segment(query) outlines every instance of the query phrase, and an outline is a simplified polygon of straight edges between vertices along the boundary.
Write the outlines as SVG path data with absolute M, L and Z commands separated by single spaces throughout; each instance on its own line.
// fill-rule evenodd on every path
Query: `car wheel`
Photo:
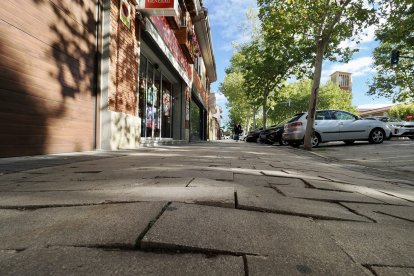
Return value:
M 312 148 L 314 148 L 318 147 L 319 144 L 321 140 L 320 135 L 317 133 L 316 133 L 312 136 L 311 140 L 311 144 Z
M 301 142 L 288 142 L 288 143 L 291 147 L 298 148 L 301 144 Z
M 385 133 L 382 129 L 378 128 L 376 128 L 371 131 L 369 135 L 369 142 L 372 144 L 379 144 L 383 142 L 385 138 Z
M 287 143 L 282 137 L 279 141 L 279 145 L 281 146 L 285 146 L 288 145 L 288 141 Z
M 350 145 L 354 144 L 355 140 L 347 140 L 343 141 L 346 145 Z

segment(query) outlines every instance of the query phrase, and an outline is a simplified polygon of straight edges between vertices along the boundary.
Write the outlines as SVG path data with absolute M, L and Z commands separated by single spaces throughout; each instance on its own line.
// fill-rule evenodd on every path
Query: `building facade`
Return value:
M 40 1 L 6 1 L 0 12 L 0 52 L 1 56 L 0 113 L 0 153 L 0 157 L 56 153 L 105 149 L 110 150 L 134 148 L 149 144 L 204 140 L 208 139 L 208 97 L 211 83 L 217 79 L 207 11 L 198 0 L 171 0 L 172 7 L 154 5 L 154 1 L 118 0 L 86 1 L 56 0 Z
M 349 92 L 352 93 L 352 73 L 335 71 L 333 74 L 330 75 L 331 79 L 332 82 L 338 84 L 340 88 Z

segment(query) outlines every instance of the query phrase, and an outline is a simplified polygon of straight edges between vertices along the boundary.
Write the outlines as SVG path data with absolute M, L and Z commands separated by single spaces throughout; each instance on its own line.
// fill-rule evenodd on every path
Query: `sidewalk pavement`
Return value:
M 0 275 L 7 275 L 92 275 L 305 275 L 414 275 L 414 195 L 413 182 L 376 176 L 368 172 L 354 171 L 338 163 L 329 163 L 309 154 L 288 148 L 227 141 L 160 147 L 118 152 L 101 152 L 28 158 L 0 159 Z

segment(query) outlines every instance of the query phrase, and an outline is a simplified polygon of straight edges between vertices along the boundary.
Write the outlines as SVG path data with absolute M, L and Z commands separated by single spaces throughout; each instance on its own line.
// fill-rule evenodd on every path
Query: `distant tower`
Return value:
M 331 79 L 332 82 L 338 84 L 340 88 L 349 92 L 352 93 L 352 73 L 335 71 L 333 74 L 330 75 Z

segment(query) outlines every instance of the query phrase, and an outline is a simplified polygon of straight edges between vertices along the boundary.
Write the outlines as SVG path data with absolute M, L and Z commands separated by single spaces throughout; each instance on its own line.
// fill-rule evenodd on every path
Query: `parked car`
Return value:
M 393 137 L 409 137 L 410 139 L 414 139 L 414 122 L 410 122 L 404 121 L 400 119 L 386 116 L 371 116 L 373 117 L 368 117 L 364 119 L 372 120 L 376 120 L 381 121 L 387 124 L 391 130 L 391 134 L 390 138 Z
M 372 143 L 378 144 L 383 142 L 386 138 L 390 136 L 391 132 L 388 126 L 383 122 L 376 120 L 364 120 L 353 114 L 346 111 L 338 110 L 320 110 L 315 113 L 314 133 L 311 140 L 312 147 L 317 147 L 321 142 L 338 141 L 343 141 L 347 144 L 351 144 L 358 140 L 366 140 Z M 285 126 L 283 135 L 283 139 L 293 146 L 297 147 L 302 144 L 304 139 L 307 121 L 307 113 L 301 113 L 295 115 Z
M 262 130 L 259 134 L 259 137 L 258 142 L 261 143 L 265 143 L 270 144 L 270 142 L 267 138 L 267 136 L 270 132 L 274 131 L 277 126 L 278 125 L 272 125 L 267 128 Z
M 283 140 L 282 133 L 283 135 L 284 130 L 284 126 L 287 122 L 289 120 L 285 120 L 271 128 L 267 129 L 267 131 L 262 131 L 260 134 L 260 142 L 271 144 L 278 143 L 283 146 L 283 145 L 287 145 L 287 142 Z
M 260 133 L 263 129 L 263 127 L 256 129 L 249 132 L 246 137 L 245 140 L 247 142 L 257 142 L 259 138 Z

